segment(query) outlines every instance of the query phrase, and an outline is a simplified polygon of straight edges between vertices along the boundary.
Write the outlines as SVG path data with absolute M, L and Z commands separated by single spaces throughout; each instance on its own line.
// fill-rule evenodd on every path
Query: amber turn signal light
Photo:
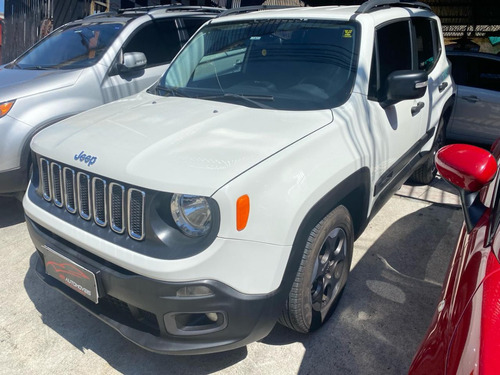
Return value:
M 12 101 L 8 102 L 0 103 L 0 118 L 4 116 L 9 112 L 12 107 L 14 103 L 14 101 Z
M 242 231 L 246 226 L 248 221 L 250 208 L 250 200 L 248 195 L 244 195 L 240 197 L 239 197 L 236 204 L 236 226 L 238 231 Z

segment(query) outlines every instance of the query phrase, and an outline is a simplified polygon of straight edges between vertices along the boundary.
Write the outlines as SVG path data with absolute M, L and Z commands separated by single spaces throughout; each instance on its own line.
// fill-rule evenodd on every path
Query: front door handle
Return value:
M 418 102 L 416 106 L 414 106 L 411 108 L 411 112 L 412 116 L 414 116 L 418 114 L 423 107 L 424 109 L 425 104 L 422 102 Z
M 475 103 L 479 101 L 479 98 L 478 97 L 474 95 L 469 95 L 471 96 L 462 96 L 461 98 L 471 103 Z
M 442 82 L 438 87 L 439 92 L 441 93 L 448 85 L 448 83 L 446 82 Z

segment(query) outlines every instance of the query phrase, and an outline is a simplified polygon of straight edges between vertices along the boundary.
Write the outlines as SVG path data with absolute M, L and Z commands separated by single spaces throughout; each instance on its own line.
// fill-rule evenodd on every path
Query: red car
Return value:
M 490 153 L 483 149 L 468 145 L 455 144 L 444 147 L 436 153 L 436 166 L 442 177 L 457 187 L 460 193 L 465 220 L 443 287 L 441 297 L 429 329 L 412 362 L 409 373 L 413 375 L 420 374 L 500 374 L 500 212 L 500 174 L 499 170 L 500 150 L 500 138 L 493 145 Z

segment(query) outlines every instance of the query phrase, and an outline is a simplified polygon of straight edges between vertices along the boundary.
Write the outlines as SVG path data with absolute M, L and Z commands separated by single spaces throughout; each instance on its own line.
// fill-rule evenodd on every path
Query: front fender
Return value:
M 217 191 L 213 196 L 220 206 L 221 214 L 221 225 L 218 237 L 255 241 L 284 246 L 291 246 L 294 242 L 302 222 L 314 211 L 313 217 L 319 220 L 335 207 L 349 193 L 362 186 L 364 191 L 359 199 L 364 205 L 363 209 L 354 214 L 366 218 L 369 202 L 369 169 L 361 164 L 362 156 L 346 141 L 350 138 L 344 135 L 346 124 L 335 122 L 322 128 L 267 159 L 230 182 Z M 248 223 L 243 231 L 236 231 L 236 202 L 239 197 L 246 194 L 250 199 L 250 211 Z M 316 206 L 326 198 L 327 203 Z

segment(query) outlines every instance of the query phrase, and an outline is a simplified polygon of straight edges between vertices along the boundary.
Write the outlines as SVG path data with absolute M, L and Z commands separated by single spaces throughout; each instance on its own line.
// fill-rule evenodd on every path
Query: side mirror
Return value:
M 144 53 L 140 52 L 128 52 L 123 54 L 123 63 L 117 65 L 119 73 L 123 73 L 144 69 L 147 63 L 147 59 Z
M 385 108 L 386 107 L 397 103 L 403 100 L 416 99 L 420 98 L 426 93 L 428 79 L 426 71 L 402 70 L 395 71 L 390 74 L 387 79 L 383 97 L 381 101 L 381 106 Z
M 458 189 L 464 214 L 467 231 L 470 232 L 477 223 L 484 212 L 485 208 L 479 200 L 478 195 L 479 190 L 490 183 L 494 178 L 497 172 L 497 162 L 494 156 L 484 149 L 474 146 L 463 144 L 454 144 L 443 147 L 437 152 L 435 160 L 437 169 L 443 178 L 453 185 Z

